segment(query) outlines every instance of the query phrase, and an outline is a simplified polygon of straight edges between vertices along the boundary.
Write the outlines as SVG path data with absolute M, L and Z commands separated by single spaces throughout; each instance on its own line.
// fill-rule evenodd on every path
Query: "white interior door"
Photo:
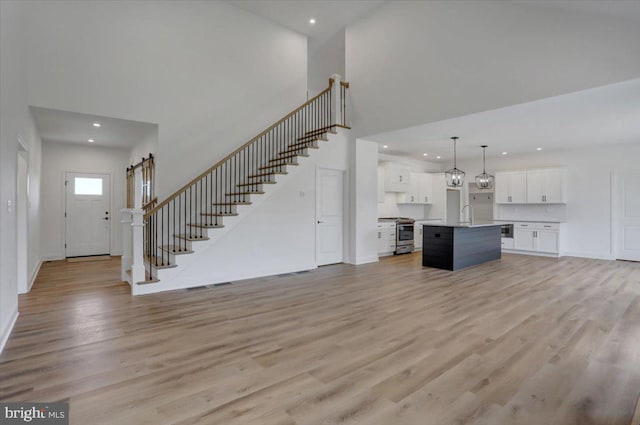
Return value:
M 66 257 L 105 255 L 110 253 L 110 229 L 111 225 L 110 190 L 110 176 L 106 174 L 65 173 L 66 197 L 65 224 L 66 231 L 65 244 Z
M 616 258 L 621 260 L 640 261 L 640 173 L 622 173 L 617 175 L 616 183 L 617 213 L 616 223 L 617 231 Z
M 316 181 L 316 258 L 318 265 L 333 264 L 343 262 L 343 171 L 324 169 L 318 169 Z

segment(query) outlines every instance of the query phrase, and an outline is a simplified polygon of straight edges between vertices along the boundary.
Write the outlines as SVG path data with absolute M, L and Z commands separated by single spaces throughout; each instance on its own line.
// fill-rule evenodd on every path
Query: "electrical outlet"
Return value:
M 12 202 L 11 200 L 7 200 L 7 212 L 12 212 Z

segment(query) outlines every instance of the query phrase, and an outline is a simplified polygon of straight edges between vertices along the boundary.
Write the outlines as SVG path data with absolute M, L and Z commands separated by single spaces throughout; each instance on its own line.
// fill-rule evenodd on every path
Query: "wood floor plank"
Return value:
M 132 297 L 127 284 L 119 281 L 119 260 L 73 263 L 45 262 L 31 292 L 19 298 L 20 317 L 0 359 L 0 401 L 69 401 L 72 424 L 211 424 L 310 425 L 315 424 L 420 425 L 521 425 L 557 424 L 640 425 L 640 408 L 636 408 L 640 390 L 640 265 L 628 262 L 504 255 L 502 260 L 455 272 L 421 267 L 420 253 L 387 258 L 365 266 L 334 265 L 303 273 L 248 280 L 230 285 Z

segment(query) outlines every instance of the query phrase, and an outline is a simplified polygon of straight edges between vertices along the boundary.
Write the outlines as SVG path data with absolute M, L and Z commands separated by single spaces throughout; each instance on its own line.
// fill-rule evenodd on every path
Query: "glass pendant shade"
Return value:
M 460 187 L 464 185 L 465 176 L 465 172 L 456 168 L 456 142 L 459 137 L 452 137 L 454 144 L 454 166 L 452 169 L 445 171 L 445 177 L 446 183 L 448 187 Z
M 476 184 L 479 189 L 489 189 L 493 188 L 494 176 L 486 173 L 486 161 L 485 150 L 488 145 L 484 145 L 480 147 L 484 148 L 483 149 L 483 172 L 475 177 Z

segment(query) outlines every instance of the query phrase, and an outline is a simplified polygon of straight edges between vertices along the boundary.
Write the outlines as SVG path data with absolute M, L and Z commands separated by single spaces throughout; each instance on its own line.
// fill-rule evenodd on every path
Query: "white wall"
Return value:
M 327 88 L 329 76 L 334 74 L 345 75 L 345 30 L 342 29 L 328 39 L 319 43 L 310 39 L 308 46 L 308 92 L 310 98 Z
M 37 239 L 39 195 L 40 141 L 27 105 L 27 62 L 25 53 L 26 41 L 24 3 L 3 0 L 0 4 L 0 187 L 0 351 L 2 350 L 18 313 L 16 252 L 17 248 L 17 223 L 15 210 L 18 137 L 21 137 L 29 151 L 29 203 L 30 201 L 28 225 L 32 231 L 29 235 L 27 268 L 32 271 L 39 260 Z
M 640 75 L 640 26 L 631 19 L 618 19 L 612 16 L 595 16 L 548 7 L 541 2 L 469 1 L 388 1 L 370 14 L 346 28 L 346 77 L 351 83 L 355 137 L 360 137 L 497 108 L 636 78 Z
M 111 223 L 111 255 L 122 255 L 122 226 L 120 222 L 120 210 L 126 206 L 126 181 L 125 171 L 129 163 L 129 152 L 124 149 L 111 149 L 94 146 L 45 142 L 42 146 L 42 196 L 41 249 L 42 256 L 46 259 L 58 259 L 65 258 L 64 245 L 64 175 L 66 171 L 107 174 L 111 175 L 112 198 L 111 213 L 113 219 Z
M 349 202 L 350 208 L 350 214 L 349 225 L 351 230 L 349 244 L 349 257 L 348 262 L 354 264 L 361 264 L 378 261 L 377 250 L 377 176 L 378 154 L 378 143 L 353 138 L 353 131 L 351 131 L 349 144 L 350 170 Z
M 144 158 L 148 158 L 150 153 L 157 156 L 158 148 L 158 128 L 159 127 L 155 126 L 154 130 L 147 133 L 144 138 L 138 141 L 135 146 L 131 149 L 130 158 L 130 166 L 138 163 Z
M 305 101 L 307 86 L 307 41 L 305 37 L 222 1 L 144 1 L 128 2 L 97 0 L 87 2 L 36 0 L 27 2 L 29 39 L 28 97 L 30 105 L 159 124 L 159 139 L 157 155 L 157 184 L 161 198 L 170 193 Z
M 567 207 L 546 206 L 542 207 L 520 207 L 511 216 L 512 220 L 518 218 L 528 220 L 532 218 L 554 220 L 562 213 L 558 210 L 566 209 L 567 255 L 594 258 L 612 259 L 614 254 L 612 243 L 611 218 L 612 200 L 612 172 L 637 171 L 640 167 L 638 160 L 640 156 L 640 145 L 617 146 L 613 145 L 600 148 L 533 152 L 526 155 L 487 158 L 487 172 L 492 173 L 500 171 L 560 166 L 566 169 L 567 181 Z M 475 175 L 481 172 L 482 163 L 480 156 L 477 161 L 459 161 L 459 167 L 469 175 Z

